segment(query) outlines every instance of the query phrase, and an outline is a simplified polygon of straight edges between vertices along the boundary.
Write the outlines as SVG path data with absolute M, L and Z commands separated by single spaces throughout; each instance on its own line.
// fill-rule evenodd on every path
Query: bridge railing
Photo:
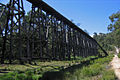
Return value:
M 49 59 L 60 60 L 64 60 L 68 59 L 69 60 L 72 58 L 80 57 L 94 56 L 99 55 L 98 48 L 101 48 L 105 54 L 106 56 L 107 54 L 102 48 L 95 40 L 82 30 L 73 23 L 59 13 L 57 11 L 41 0 L 26 0 L 29 1 L 31 4 L 32 2 L 32 9 L 27 16 L 26 14 L 25 16 L 25 10 L 24 12 L 23 4 L 22 0 L 10 0 L 7 14 L 6 24 L 4 27 L 5 29 L 1 32 L 5 34 L 1 37 L 1 38 L 3 42 L 1 52 L 1 56 L 2 56 L 1 60 L 2 64 L 6 59 L 12 62 L 12 60 L 19 59 L 22 63 L 24 59 L 26 59 L 30 62 L 34 59 Z

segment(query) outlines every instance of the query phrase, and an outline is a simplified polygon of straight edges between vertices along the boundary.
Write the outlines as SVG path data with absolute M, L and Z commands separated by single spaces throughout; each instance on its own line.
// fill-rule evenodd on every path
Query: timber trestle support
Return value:
M 63 60 L 69 60 L 72 58 L 76 59 L 76 58 L 81 56 L 82 57 L 95 56 L 99 55 L 98 49 L 100 48 L 104 53 L 106 56 L 107 54 L 103 48 L 98 44 L 96 40 L 95 40 L 69 20 L 59 13 L 57 11 L 41 0 L 26 0 L 32 4 L 32 6 L 31 10 L 26 16 L 23 3 L 23 0 L 10 0 L 8 4 L 6 5 L 0 3 L 0 61 L 2 65 L 5 61 L 5 60 L 9 60 L 9 63 L 12 63 L 12 61 L 17 60 L 19 60 L 21 64 L 24 63 L 25 60 L 29 61 L 30 64 L 33 59 L 38 59 Z

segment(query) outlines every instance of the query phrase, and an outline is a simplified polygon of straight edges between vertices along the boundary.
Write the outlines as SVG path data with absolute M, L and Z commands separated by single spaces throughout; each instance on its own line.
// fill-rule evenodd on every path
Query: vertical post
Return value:
M 12 63 L 11 58 L 12 60 L 13 50 L 13 38 L 12 40 L 13 36 L 13 26 L 14 28 L 13 23 L 13 18 L 14 10 L 13 12 L 14 4 L 14 0 L 13 1 L 11 4 L 11 8 L 12 8 L 10 15 L 11 15 L 10 20 L 11 20 L 10 29 L 10 50 L 9 61 L 10 65 Z
M 48 44 L 49 32 L 49 24 L 48 26 L 49 18 L 49 14 L 46 13 L 46 18 L 45 23 L 46 31 L 45 38 L 46 46 L 45 44 L 46 48 L 46 54 L 49 55 L 49 51 Z
M 41 34 L 42 29 L 42 25 L 40 23 L 43 22 L 39 19 L 41 18 L 42 20 L 41 14 L 42 16 L 42 8 L 39 8 L 38 13 L 39 11 L 38 16 L 38 20 L 39 22 L 38 21 L 39 33 L 39 37 L 40 45 L 39 43 L 40 47 L 40 58 L 42 58 L 42 40 L 41 36 L 42 32 Z
M 18 1 L 18 6 L 17 4 L 18 8 L 18 19 L 19 31 L 19 51 L 20 59 L 20 63 L 23 64 L 23 62 L 21 61 L 22 55 L 23 57 L 22 52 L 22 44 L 21 31 L 21 24 L 22 22 L 21 21 L 23 17 L 21 19 L 21 15 L 24 16 L 24 14 L 23 10 L 24 12 L 23 7 L 23 1 L 21 0 L 16 0 L 16 5 Z M 20 13 L 22 12 L 23 14 Z M 21 10 L 22 7 L 22 11 Z
M 2 54 L 1 58 L 2 56 L 1 60 L 1 64 L 4 64 L 5 57 L 6 49 L 6 42 L 8 31 L 7 33 L 8 29 L 9 22 L 10 16 L 10 8 L 8 8 L 7 18 L 5 30 L 5 36 L 3 38 L 3 43 Z M 10 4 L 8 5 L 11 5 L 11 0 L 10 0 Z
M 68 27 L 68 60 L 72 59 L 71 58 L 71 29 L 72 28 Z
M 11 61 L 13 53 L 13 29 L 14 27 L 18 27 L 18 35 L 19 43 L 18 41 L 19 45 L 19 49 L 18 47 L 19 51 L 18 49 L 19 53 L 19 59 L 20 59 L 22 55 L 22 51 L 21 38 L 21 28 L 22 24 L 21 26 L 22 22 L 22 21 L 24 14 L 23 1 L 21 0 L 10 0 L 9 6 L 8 7 L 7 20 L 6 24 L 5 35 L 3 44 L 2 55 L 1 63 L 5 63 L 4 62 L 5 55 L 4 57 L 6 50 L 6 43 L 8 31 L 8 26 L 10 30 L 10 48 L 9 61 L 11 64 Z M 14 26 L 15 25 L 17 26 Z

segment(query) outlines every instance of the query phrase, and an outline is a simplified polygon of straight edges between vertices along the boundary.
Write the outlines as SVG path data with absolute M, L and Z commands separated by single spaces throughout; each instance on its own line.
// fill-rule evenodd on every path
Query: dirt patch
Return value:
M 118 78 L 120 80 L 120 60 L 116 54 L 113 58 L 114 59 L 110 62 L 110 66 L 111 64 L 113 71 L 114 69 L 115 74 Z

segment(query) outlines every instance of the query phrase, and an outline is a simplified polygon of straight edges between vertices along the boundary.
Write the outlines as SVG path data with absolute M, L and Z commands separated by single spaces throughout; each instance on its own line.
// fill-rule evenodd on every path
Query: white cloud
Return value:
M 92 37 L 95 35 L 93 34 L 89 35 Z

